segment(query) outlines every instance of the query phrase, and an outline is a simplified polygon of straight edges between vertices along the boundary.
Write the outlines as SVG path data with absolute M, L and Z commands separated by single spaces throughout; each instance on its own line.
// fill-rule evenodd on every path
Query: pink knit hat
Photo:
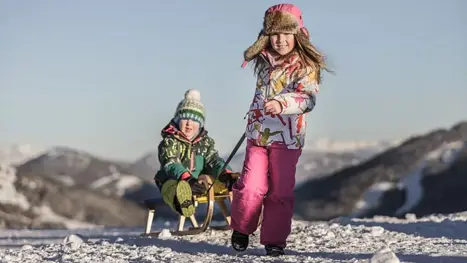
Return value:
M 285 3 L 272 6 L 267 9 L 264 16 L 263 27 L 256 42 L 244 52 L 244 58 L 245 60 L 241 67 L 243 67 L 263 50 L 267 47 L 269 40 L 269 35 L 278 33 L 301 34 L 310 35 L 304 25 L 301 10 L 296 6 L 292 4 L 287 4 Z

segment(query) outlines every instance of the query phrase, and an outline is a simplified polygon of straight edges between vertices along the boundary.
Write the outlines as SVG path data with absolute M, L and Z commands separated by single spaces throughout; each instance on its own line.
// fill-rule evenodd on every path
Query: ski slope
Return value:
M 230 248 L 230 231 L 209 231 L 197 236 L 175 237 L 168 235 L 157 237 L 138 237 L 143 228 L 128 229 L 106 228 L 63 230 L 4 230 L 0 232 L 0 246 L 4 247 L 0 252 L 0 262 L 87 262 L 173 262 L 186 263 L 223 262 L 350 262 L 354 263 L 361 262 L 383 263 L 414 262 L 432 263 L 439 262 L 467 262 L 467 215 L 458 214 L 445 216 L 434 216 L 418 219 L 409 216 L 404 220 L 380 217 L 369 220 L 344 218 L 337 219 L 330 222 L 311 222 L 294 221 L 285 257 L 273 258 L 264 256 L 264 251 L 258 240 L 259 233 L 252 237 L 251 246 L 246 252 L 238 253 Z M 168 228 L 163 222 L 155 222 L 156 228 Z

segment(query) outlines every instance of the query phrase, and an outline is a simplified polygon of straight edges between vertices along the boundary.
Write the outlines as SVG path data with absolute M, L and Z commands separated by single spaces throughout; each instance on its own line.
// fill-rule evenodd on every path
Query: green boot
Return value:
M 175 212 L 181 215 L 188 217 L 194 214 L 195 209 L 193 205 L 191 188 L 188 182 L 184 181 L 173 180 L 169 180 L 163 184 L 161 191 L 162 197 L 165 203 Z
M 183 216 L 188 217 L 192 216 L 195 212 L 195 208 L 193 204 L 192 191 L 190 184 L 186 181 L 182 180 L 178 182 L 176 189 L 176 200 L 178 203 L 180 207 L 181 213 Z

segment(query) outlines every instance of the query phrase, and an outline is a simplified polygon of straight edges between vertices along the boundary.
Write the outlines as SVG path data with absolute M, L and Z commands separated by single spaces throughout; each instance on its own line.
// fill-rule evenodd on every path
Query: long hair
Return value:
M 297 54 L 300 59 L 299 64 L 299 68 L 293 73 L 299 76 L 304 76 L 315 70 L 318 84 L 320 84 L 322 80 L 321 77 L 321 71 L 324 70 L 328 72 L 332 72 L 327 66 L 325 60 L 325 56 L 311 43 L 307 34 L 302 31 L 298 31 L 300 32 L 294 35 L 295 41 L 295 46 L 293 51 L 286 55 L 280 57 L 279 59 L 286 59 L 293 55 Z M 254 69 L 254 73 L 257 77 L 268 65 L 268 62 L 263 59 L 260 55 L 256 55 L 253 61 Z M 266 50 L 271 50 L 272 48 L 270 41 L 268 41 Z

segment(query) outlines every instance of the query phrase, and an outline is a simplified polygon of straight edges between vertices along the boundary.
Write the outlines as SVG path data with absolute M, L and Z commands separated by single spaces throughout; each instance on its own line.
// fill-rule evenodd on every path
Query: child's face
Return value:
M 293 34 L 285 34 L 281 33 L 279 34 L 275 34 L 270 36 L 270 42 L 272 47 L 274 51 L 281 55 L 286 55 L 292 51 L 294 49 L 295 45 L 295 38 Z
M 181 119 L 179 124 L 181 132 L 189 139 L 191 140 L 195 138 L 199 132 L 200 126 L 201 125 L 197 122 L 190 120 Z

